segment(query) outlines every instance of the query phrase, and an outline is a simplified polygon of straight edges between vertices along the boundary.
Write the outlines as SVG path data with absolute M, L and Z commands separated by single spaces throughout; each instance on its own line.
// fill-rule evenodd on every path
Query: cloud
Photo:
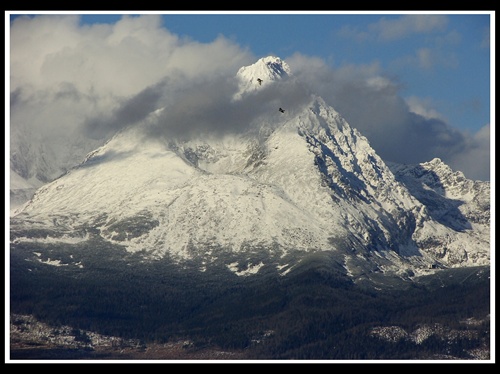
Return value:
M 164 136 L 168 138 L 186 138 L 212 136 L 219 136 L 230 133 L 242 133 L 254 130 L 254 123 L 260 123 L 259 118 L 274 115 L 279 116 L 278 107 L 286 107 L 288 112 L 293 112 L 293 108 L 301 107 L 309 98 L 308 92 L 293 80 L 285 80 L 276 82 L 272 85 L 268 85 L 259 90 L 259 95 L 244 95 L 238 99 L 234 99 L 239 89 L 237 80 L 232 76 L 227 77 L 215 77 L 208 79 L 193 81 L 183 87 L 164 108 L 155 120 L 149 123 L 150 136 Z
M 426 71 L 430 71 L 441 66 L 448 69 L 455 69 L 459 67 L 459 60 L 456 53 L 451 51 L 446 51 L 439 47 L 431 48 L 424 47 L 416 49 L 414 53 L 402 56 L 392 61 L 390 65 L 394 68 L 400 69 L 409 68 L 417 68 Z
M 410 96 L 405 99 L 410 111 L 423 117 L 427 119 L 438 119 L 446 122 L 446 118 L 432 107 L 432 104 L 430 99 L 415 97 L 417 96 Z
M 483 33 L 483 38 L 480 44 L 480 47 L 483 48 L 489 49 L 491 45 L 490 36 L 490 29 L 489 27 L 485 27 Z
M 85 132 L 94 138 L 106 138 L 116 132 L 132 124 L 144 124 L 145 136 L 185 139 L 196 137 L 219 136 L 230 133 L 243 133 L 253 129 L 253 124 L 260 117 L 278 113 L 278 108 L 287 105 L 287 111 L 293 112 L 293 108 L 300 107 L 310 97 L 303 87 L 292 80 L 278 81 L 259 90 L 259 95 L 248 94 L 239 99 L 234 99 L 239 89 L 238 82 L 233 74 L 229 76 L 213 76 L 196 79 L 189 78 L 165 79 L 124 100 L 110 113 L 96 113 L 85 121 Z
M 447 27 L 448 21 L 447 17 L 442 15 L 408 15 L 393 19 L 382 18 L 377 22 L 369 25 L 368 28 L 379 41 L 389 41 L 401 39 L 416 34 L 425 34 L 443 30 Z
M 97 139 L 103 139 L 128 126 L 142 121 L 147 118 L 150 113 L 158 109 L 160 99 L 164 94 L 164 86 L 168 83 L 165 79 L 156 84 L 146 88 L 137 94 L 123 100 L 111 110 L 99 113 L 94 113 L 88 116 L 83 123 L 82 129 L 90 138 Z
M 427 69 L 431 68 L 433 65 L 433 60 L 431 54 L 431 50 L 428 48 L 421 48 L 417 50 L 416 54 L 417 56 L 418 66 L 422 68 Z
M 458 31 L 454 30 L 451 31 L 445 34 L 438 36 L 436 36 L 435 41 L 436 46 L 440 48 L 448 46 L 451 46 L 460 44 L 462 40 L 462 36 Z
M 12 152 L 21 152 L 20 147 L 38 148 L 41 143 L 48 149 L 61 149 L 61 142 L 70 142 L 67 147 L 84 154 L 73 156 L 82 158 L 96 145 L 92 140 L 106 137 L 113 129 L 142 120 L 158 103 L 171 88 L 166 89 L 167 84 L 179 89 L 181 83 L 206 77 L 234 75 L 239 67 L 253 63 L 255 59 L 250 52 L 224 37 L 219 37 L 209 43 L 201 43 L 170 33 L 163 25 L 160 15 L 125 16 L 114 24 L 81 25 L 78 15 L 39 15 L 34 17 L 21 16 L 13 20 L 10 27 L 10 86 L 11 98 L 10 115 L 12 136 L 10 144 Z M 58 162 L 64 163 L 68 155 L 62 153 Z M 25 134 L 25 139 L 20 140 L 21 133 Z M 91 138 L 85 145 L 85 137 Z M 34 166 L 22 169 L 33 170 Z
M 373 35 L 368 32 L 352 26 L 350 25 L 343 25 L 337 33 L 337 35 L 343 38 L 354 40 L 358 42 L 363 42 L 367 41 L 372 40 L 373 36 Z
M 489 180 L 489 177 L 491 169 L 491 129 L 489 123 L 483 127 L 475 134 L 467 135 L 465 145 L 460 151 L 453 154 L 447 161 L 452 168 L 462 171 L 468 178 L 480 180 Z
M 400 40 L 414 35 L 425 34 L 444 31 L 448 24 L 448 17 L 441 15 L 437 15 L 421 14 L 419 15 L 406 15 L 396 18 L 392 18 L 388 19 L 384 17 L 374 23 L 369 24 L 366 30 L 348 25 L 342 27 L 338 32 L 339 36 L 357 41 L 357 42 L 374 41 L 384 42 Z M 456 43 L 459 36 L 455 32 L 448 35 L 440 39 Z
M 438 113 L 431 110 L 425 100 L 414 97 L 404 100 L 401 95 L 402 85 L 395 78 L 383 74 L 381 67 L 377 63 L 365 65 L 347 65 L 333 70 L 319 59 L 297 54 L 286 60 L 294 74 L 307 83 L 310 89 L 320 95 L 344 117 L 352 127 L 356 128 L 367 137 L 371 145 L 381 157 L 387 161 L 409 164 L 425 162 L 438 157 L 457 170 L 463 171 L 467 177 L 484 180 L 489 180 L 490 151 L 484 144 L 489 143 L 489 135 L 486 129 L 472 135 L 454 128 Z M 474 169 L 473 164 L 482 166 Z
M 112 25 L 102 24 L 80 25 L 78 16 L 41 15 L 32 18 L 22 17 L 15 19 L 11 26 L 11 83 L 14 89 L 24 85 L 30 85 L 36 88 L 49 88 L 61 82 L 71 82 L 79 91 L 124 96 L 132 95 L 149 86 L 154 84 L 164 77 L 179 72 L 191 77 L 237 69 L 241 65 L 252 60 L 251 54 L 229 40 L 221 37 L 208 44 L 180 38 L 163 27 L 161 17 L 157 15 L 144 15 L 137 17 L 124 16 L 121 20 Z

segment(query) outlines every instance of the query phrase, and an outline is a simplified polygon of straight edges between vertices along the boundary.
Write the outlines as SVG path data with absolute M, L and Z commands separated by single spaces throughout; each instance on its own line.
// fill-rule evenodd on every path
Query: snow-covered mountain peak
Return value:
M 454 171 L 451 167 L 446 164 L 439 158 L 434 158 L 432 160 L 415 165 L 393 165 L 391 166 L 395 174 L 401 179 L 410 179 L 418 184 L 423 188 L 434 192 L 444 197 L 451 198 L 456 198 L 472 200 L 477 191 L 486 191 L 489 187 L 489 182 L 468 180 L 461 171 Z
M 260 85 L 265 85 L 271 82 L 285 78 L 291 75 L 290 68 L 287 63 L 278 57 L 269 56 L 260 59 L 255 63 L 251 65 L 240 68 L 237 75 L 241 80 L 248 80 Z
M 239 81 L 239 92 L 236 96 L 238 99 L 243 93 L 252 92 L 260 88 L 267 86 L 273 82 L 285 79 L 291 76 L 291 70 L 287 63 L 278 57 L 268 56 L 258 60 L 258 61 L 251 65 L 240 68 L 237 73 L 236 76 Z
M 427 170 L 432 170 L 440 174 L 446 174 L 453 173 L 453 170 L 439 158 L 435 158 L 427 162 L 422 163 L 422 167 Z M 457 170 L 456 174 L 463 174 L 462 172 L 458 171 Z

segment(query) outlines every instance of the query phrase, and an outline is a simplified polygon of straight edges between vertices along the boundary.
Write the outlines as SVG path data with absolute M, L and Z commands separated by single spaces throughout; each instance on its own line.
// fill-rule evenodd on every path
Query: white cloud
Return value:
M 437 31 L 441 31 L 445 29 L 448 23 L 447 17 L 442 15 L 406 15 L 395 19 L 382 18 L 377 22 L 370 25 L 369 26 L 370 31 L 373 32 L 378 40 L 387 41 L 401 39 L 416 34 L 420 34 L 431 33 Z
M 363 30 L 359 30 L 359 29 L 350 25 L 343 25 L 337 33 L 339 36 L 345 38 L 354 40 L 358 42 L 362 42 L 370 40 L 373 38 L 373 35 L 368 32 Z
M 489 179 L 490 171 L 491 153 L 491 129 L 489 124 L 481 128 L 477 133 L 467 136 L 467 142 L 461 151 L 454 154 L 447 160 L 448 164 L 455 170 L 461 170 L 468 178 L 482 180 Z
M 122 96 L 131 95 L 157 82 L 164 77 L 177 71 L 192 76 L 231 69 L 235 69 L 243 63 L 249 61 L 250 54 L 228 40 L 221 37 L 211 43 L 202 44 L 189 40 L 183 40 L 162 27 L 160 15 L 144 15 L 137 17 L 125 17 L 113 25 L 103 25 L 79 26 L 78 16 L 39 16 L 32 18 L 20 18 L 15 20 L 11 28 L 11 63 L 12 89 L 25 85 L 31 85 L 40 89 L 53 87 L 61 82 L 71 82 L 79 91 Z
M 490 34 L 491 34 L 490 30 L 489 26 L 487 29 L 486 27 L 483 33 L 483 38 L 480 44 L 480 47 L 483 48 L 488 48 L 488 50 L 491 46 L 491 42 L 490 38 L 491 38 Z
M 425 48 L 417 48 L 413 54 L 402 56 L 392 61 L 391 66 L 396 69 L 413 68 L 429 71 L 436 68 L 441 67 L 449 69 L 456 69 L 459 65 L 459 61 L 455 52 L 446 51 L 438 47 L 432 48 L 425 47 Z
M 405 100 L 409 107 L 410 111 L 423 117 L 427 119 L 438 119 L 446 121 L 446 118 L 440 113 L 433 108 L 431 100 L 427 98 L 425 99 L 414 96 L 409 96 Z
M 427 69 L 431 68 L 433 65 L 433 60 L 431 54 L 431 52 L 429 48 L 419 48 L 416 53 L 418 64 L 418 66 L 422 68 Z
M 438 47 L 441 47 L 453 45 L 458 45 L 462 40 L 462 35 L 457 31 L 456 30 L 452 30 L 446 34 L 440 36 L 436 36 L 435 43 Z
M 419 34 L 427 34 L 437 32 L 441 32 L 445 30 L 448 24 L 448 18 L 443 15 L 421 14 L 405 15 L 396 18 L 387 18 L 383 17 L 377 22 L 369 24 L 365 30 L 350 26 L 343 26 L 339 31 L 337 35 L 360 42 L 369 41 L 379 41 L 383 42 L 399 40 Z M 452 42 L 456 42 L 458 35 L 455 33 L 451 33 L 446 37 Z

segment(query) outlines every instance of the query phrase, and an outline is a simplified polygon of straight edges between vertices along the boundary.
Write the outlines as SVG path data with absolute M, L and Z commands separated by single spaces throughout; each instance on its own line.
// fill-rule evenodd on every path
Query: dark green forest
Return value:
M 72 263 L 80 262 L 83 266 L 49 266 L 33 259 L 33 247 L 16 245 L 11 252 L 10 283 L 10 312 L 18 314 L 31 314 L 41 321 L 57 326 L 65 325 L 118 337 L 139 339 L 146 344 L 189 338 L 198 347 L 216 346 L 228 350 L 247 350 L 249 356 L 255 359 L 363 360 L 368 359 L 426 359 L 439 353 L 467 359 L 467 350 L 482 347 L 489 342 L 489 322 L 483 322 L 475 339 L 457 337 L 452 341 L 431 337 L 421 344 L 406 340 L 390 342 L 369 334 L 374 327 L 398 326 L 410 332 L 424 324 L 441 323 L 446 329 L 463 330 L 469 329 L 461 321 L 470 317 L 488 321 L 490 310 L 489 269 L 467 269 L 447 270 L 416 282 L 396 280 L 397 286 L 358 285 L 349 278 L 327 266 L 318 266 L 314 261 L 283 277 L 271 270 L 254 277 L 238 277 L 223 266 L 214 266 L 204 272 L 197 271 L 199 264 L 179 265 L 169 260 L 145 261 L 138 256 L 127 254 L 114 247 L 86 247 L 71 251 Z M 68 258 L 69 254 L 63 247 L 42 251 L 46 257 Z

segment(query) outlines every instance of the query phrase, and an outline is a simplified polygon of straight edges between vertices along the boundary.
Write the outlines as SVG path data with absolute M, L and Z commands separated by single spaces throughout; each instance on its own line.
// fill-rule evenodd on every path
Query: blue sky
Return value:
M 355 127 L 367 136 L 376 150 L 392 159 L 399 150 L 395 144 L 385 147 L 381 135 L 375 134 L 369 123 L 370 112 L 356 113 L 356 106 L 366 108 L 362 97 L 357 104 L 355 88 L 367 82 L 384 82 L 385 87 L 392 90 L 392 97 L 386 97 L 386 112 L 402 110 L 399 105 L 387 104 L 388 100 L 398 101 L 415 113 L 430 121 L 437 121 L 451 133 L 459 131 L 463 145 L 477 153 L 485 143 L 478 144 L 478 138 L 484 140 L 485 127 L 491 123 L 491 83 L 494 78 L 490 65 L 495 39 L 491 39 L 494 13 L 481 12 L 387 13 L 364 13 L 358 11 L 351 13 L 323 12 L 244 13 L 240 12 L 223 13 L 181 14 L 177 12 L 163 13 L 156 27 L 167 31 L 168 36 L 176 37 L 177 46 L 214 46 L 222 38 L 238 55 L 247 54 L 241 61 L 250 61 L 269 55 L 275 55 L 298 64 L 301 56 L 311 61 L 321 61 L 321 67 L 333 71 L 331 85 L 337 84 L 337 92 L 325 85 L 319 93 L 332 97 L 332 105 Z M 85 14 L 79 18 L 77 27 L 81 30 L 120 23 L 123 16 L 107 12 L 99 15 Z M 435 144 L 429 148 L 429 157 L 436 156 L 463 170 L 473 169 L 473 164 L 461 166 L 465 161 L 465 152 L 459 157 L 458 151 L 438 152 L 445 145 Z M 374 126 L 397 121 L 395 116 L 386 120 L 378 112 Z M 402 157 L 402 161 L 424 161 L 425 156 L 414 153 L 415 157 Z M 485 170 L 482 175 L 472 175 L 485 180 Z M 134 19 L 145 15 L 138 16 L 128 13 Z M 364 83 L 358 82 L 363 77 Z

